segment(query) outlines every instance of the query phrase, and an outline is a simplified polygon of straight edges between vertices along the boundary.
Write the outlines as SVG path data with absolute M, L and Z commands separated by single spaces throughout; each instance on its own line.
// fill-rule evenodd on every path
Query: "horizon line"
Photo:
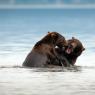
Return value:
M 95 4 L 51 4 L 41 5 L 43 4 L 39 5 L 34 4 L 36 5 L 28 4 L 24 5 L 26 4 L 19 4 L 17 5 L 0 5 L 0 9 L 95 9 Z

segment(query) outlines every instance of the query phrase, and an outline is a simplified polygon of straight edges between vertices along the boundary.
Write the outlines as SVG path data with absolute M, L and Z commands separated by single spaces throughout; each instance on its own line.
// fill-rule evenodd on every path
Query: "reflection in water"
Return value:
M 31 70 L 35 72 L 76 72 L 81 71 L 81 68 L 83 67 L 79 66 L 74 66 L 68 67 L 56 66 L 52 66 L 54 67 L 46 68 L 36 68 L 32 67 L 34 68 L 29 67 L 31 68 L 27 67 L 26 66 L 27 70 Z M 26 68 L 22 66 L 18 66 L 14 65 L 16 66 L 0 66 L 0 69 L 6 69 L 4 68 L 9 69 L 10 69 L 13 68 L 11 69 L 16 68 L 24 68 L 24 69 Z

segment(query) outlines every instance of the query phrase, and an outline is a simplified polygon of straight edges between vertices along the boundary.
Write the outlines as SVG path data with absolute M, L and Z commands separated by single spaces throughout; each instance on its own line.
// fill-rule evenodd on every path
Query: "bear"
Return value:
M 69 66 L 74 66 L 74 64 L 75 64 L 77 59 L 82 53 L 85 49 L 81 42 L 77 39 L 73 37 L 72 38 L 72 39 L 67 40 L 68 45 L 67 46 L 63 48 L 58 48 L 60 47 L 56 48 L 55 49 L 56 53 L 57 51 L 57 56 L 60 58 L 58 58 L 60 62 L 56 61 L 54 64 L 56 65 L 68 67 Z
M 35 44 L 33 48 L 29 54 L 27 56 L 22 65 L 26 67 L 45 67 L 49 64 L 51 64 L 56 58 L 57 60 L 57 55 L 55 51 L 55 47 L 58 46 L 59 47 L 63 47 L 67 45 L 67 43 L 64 36 L 63 36 L 57 32 L 48 32 L 48 34 Z

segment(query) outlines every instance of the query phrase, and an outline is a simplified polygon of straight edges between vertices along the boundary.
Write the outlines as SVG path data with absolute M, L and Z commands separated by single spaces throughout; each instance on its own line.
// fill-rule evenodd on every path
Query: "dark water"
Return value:
M 64 95 L 62 94 L 69 95 L 94 95 L 95 93 L 95 64 L 94 60 L 95 56 L 94 52 L 95 50 L 95 43 L 94 45 L 95 39 L 95 10 L 93 9 L 71 9 L 73 10 L 67 9 L 35 9 L 17 10 L 13 9 L 7 10 L 2 10 L 4 9 L 0 10 L 0 95 L 59 95 L 57 94 Z M 66 39 L 69 39 L 73 36 L 79 39 L 83 44 L 86 49 L 78 59 L 76 63 L 76 67 L 68 68 L 24 68 L 23 69 L 22 64 L 26 56 L 32 48 L 34 44 L 44 36 L 46 35 L 48 31 L 56 31 L 60 33 L 66 37 Z

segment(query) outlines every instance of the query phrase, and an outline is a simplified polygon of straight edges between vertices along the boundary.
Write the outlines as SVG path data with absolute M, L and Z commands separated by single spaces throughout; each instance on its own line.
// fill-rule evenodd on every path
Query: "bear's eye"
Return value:
M 68 47 L 69 49 L 73 48 L 73 45 L 71 43 Z

